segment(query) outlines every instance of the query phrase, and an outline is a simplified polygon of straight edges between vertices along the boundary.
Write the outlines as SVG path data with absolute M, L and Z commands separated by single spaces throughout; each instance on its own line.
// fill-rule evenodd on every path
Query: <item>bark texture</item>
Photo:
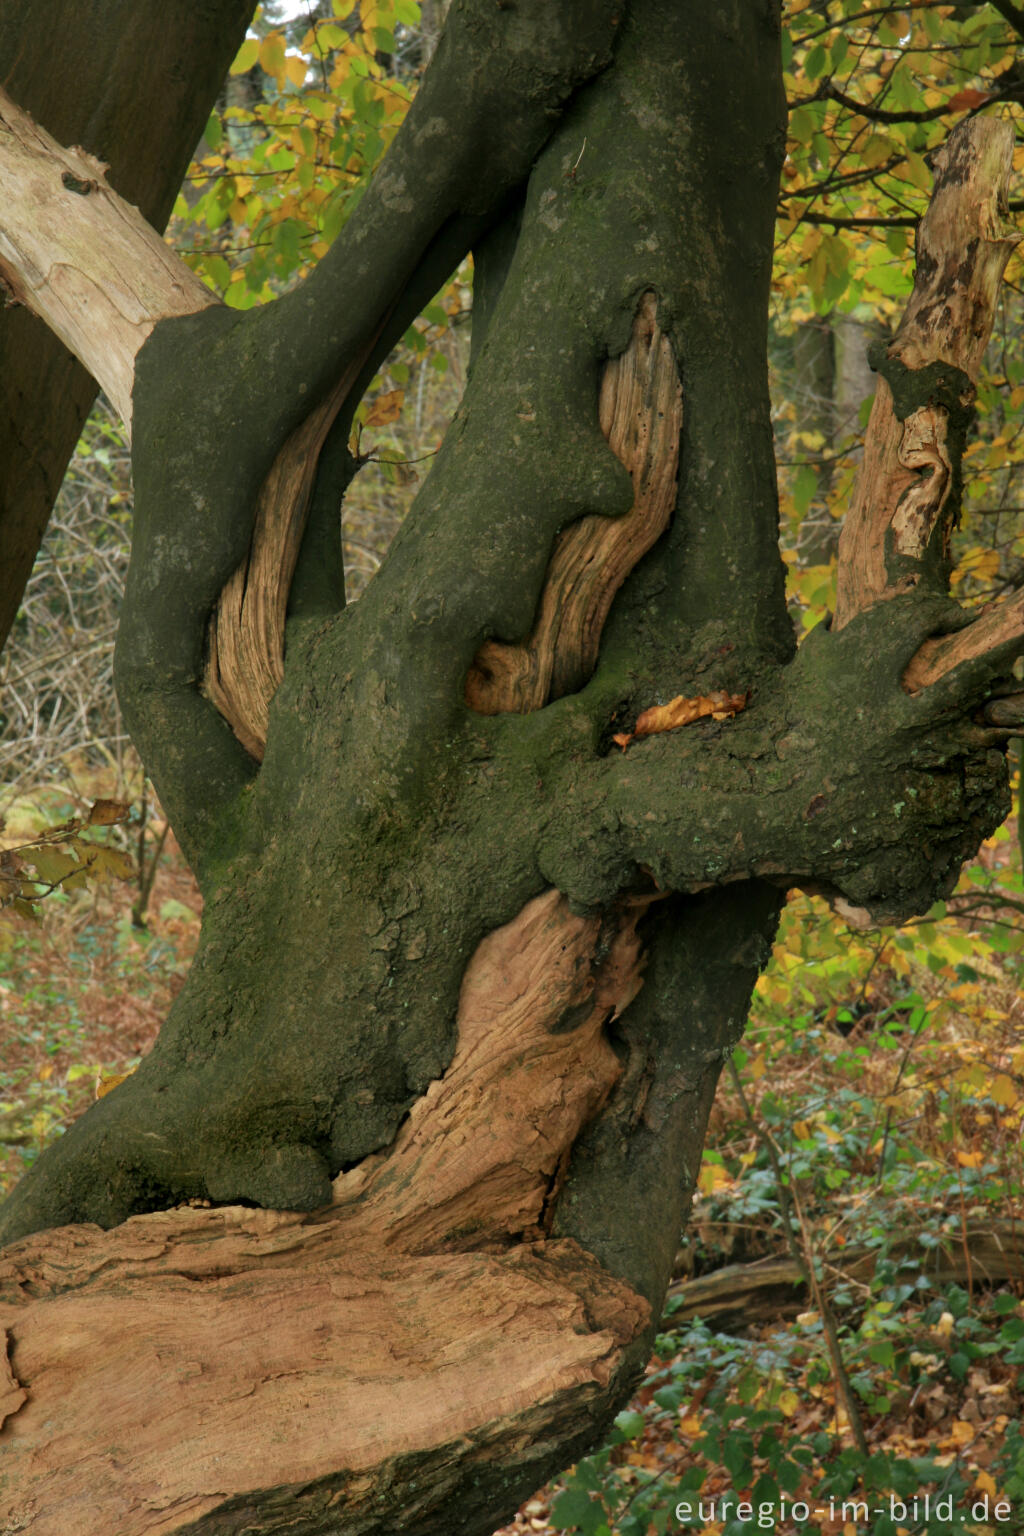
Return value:
M 577 1436 L 588 1417 L 606 1408 L 631 1349 L 650 1320 L 650 1305 L 570 1240 L 544 1241 L 567 1157 L 580 1127 L 605 1100 L 622 1069 L 601 1028 L 627 1006 L 640 986 L 636 903 L 611 926 L 573 915 L 554 891 L 527 905 L 519 919 L 485 939 L 466 972 L 459 1008 L 457 1049 L 448 1072 L 417 1102 L 392 1149 L 336 1180 L 333 1208 L 312 1217 L 238 1209 L 175 1211 L 134 1219 L 108 1233 L 80 1226 L 15 1245 L 0 1262 L 0 1339 L 10 1330 L 10 1382 L 0 1404 L 6 1441 L 0 1510 L 39 1536 L 140 1536 L 186 1530 L 231 1529 L 239 1499 L 252 1517 L 264 1504 L 259 1489 L 293 1489 L 292 1530 L 372 1529 L 389 1482 L 415 1464 L 422 1492 L 404 1511 L 420 1530 L 463 1530 L 462 1517 L 501 1519 L 505 1485 L 528 1469 L 537 1480 L 553 1424 Z M 492 1491 L 454 1515 L 441 1471 L 464 1436 L 476 1442 L 468 1463 Z
M 911 695 L 902 680 L 924 641 L 965 622 L 937 581 L 870 595 L 795 651 L 784 599 L 766 371 L 767 290 L 784 121 L 776 8 L 758 0 L 700 9 L 657 0 L 456 4 L 410 119 L 336 246 L 304 288 L 247 316 L 213 308 L 158 324 L 136 360 L 136 534 L 117 661 L 124 711 L 206 895 L 202 946 L 152 1054 L 41 1157 L 0 1213 L 8 1254 L 1 1318 L 12 1340 L 4 1443 L 70 1500 L 81 1495 L 46 1447 L 47 1406 L 69 1380 L 82 1339 L 104 1359 L 114 1293 L 167 1348 L 185 1417 L 220 1402 L 230 1438 L 239 1391 L 290 1404 L 252 1446 L 231 1439 L 207 1481 L 184 1492 L 174 1452 L 113 1450 L 109 1373 L 80 1453 L 89 1467 L 122 1454 L 126 1530 L 487 1533 L 521 1496 L 596 1434 L 641 1368 L 672 1265 L 721 1062 L 739 1036 L 787 886 L 822 888 L 855 917 L 893 919 L 926 909 L 1007 809 L 1003 734 L 974 720 L 1004 677 L 1015 646 L 1001 643 Z M 343 446 L 361 383 L 469 242 L 478 251 L 479 303 L 467 395 L 412 512 L 366 595 L 346 609 L 330 503 L 353 470 Z M 212 681 L 206 643 L 216 614 L 216 676 L 225 677 L 224 587 L 237 594 L 244 567 L 272 624 L 252 627 L 267 670 L 236 717 Z M 746 705 L 662 734 L 632 731 L 651 706 L 719 692 Z M 293 468 L 271 535 L 298 555 L 284 611 L 282 556 L 261 557 L 261 512 L 284 455 Z M 369 1424 L 353 1424 L 344 1369 L 372 1355 L 380 1388 Z M 475 1308 L 512 1329 L 513 1355 L 493 1340 L 472 1359 Z M 269 1308 L 283 1331 L 261 1360 L 250 1333 Z M 450 1362 L 465 1376 L 470 1406 L 447 1417 Z M 412 1411 L 394 1388 L 411 1359 L 425 1393 Z M 311 1355 L 306 1396 L 285 1374 L 293 1352 Z M 409 1333 L 388 1310 L 398 1292 L 418 1296 Z M 339 1295 L 355 1321 L 345 1361 L 333 1309 Z M 381 1316 L 397 1360 L 360 1343 Z M 184 1198 L 214 1200 L 221 1210 L 152 1215 Z M 68 1243 L 80 1284 L 46 1257 Z M 295 1417 L 312 1400 L 327 1446 Z M 204 1351 L 194 1349 L 186 1293 L 203 1323 Z
M 162 0 L 22 0 L 0 7 L 0 86 L 62 144 L 79 146 L 109 165 L 110 184 L 158 229 L 162 229 L 230 62 L 241 42 L 253 10 L 252 0 L 204 0 L 204 4 L 167 6 Z M 0 580 L 0 646 L 13 622 L 67 464 L 95 395 L 95 384 L 84 369 L 38 317 L 21 307 L 0 310 L 0 543 L 4 556 Z

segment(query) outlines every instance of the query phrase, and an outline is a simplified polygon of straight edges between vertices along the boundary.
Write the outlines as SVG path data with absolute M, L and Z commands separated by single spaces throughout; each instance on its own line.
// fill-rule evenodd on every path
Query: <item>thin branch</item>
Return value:
M 843 1403 L 854 1440 L 859 1452 L 866 1457 L 869 1451 L 856 1399 L 842 1353 L 836 1320 L 826 1291 L 818 1275 L 813 1247 L 794 1181 L 788 1181 L 783 1171 L 777 1143 L 767 1128 L 756 1121 L 733 1059 L 728 1057 L 727 1068 L 748 1124 L 768 1156 L 774 1174 L 784 1233 L 791 1256 L 813 1296 L 820 1316 L 830 1358 L 836 1390 Z

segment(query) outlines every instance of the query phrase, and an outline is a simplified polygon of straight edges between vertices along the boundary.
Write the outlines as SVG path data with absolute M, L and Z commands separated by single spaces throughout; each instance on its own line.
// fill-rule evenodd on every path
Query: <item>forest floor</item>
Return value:
M 526 1503 L 501 1536 L 576 1530 L 588 1536 L 642 1536 L 686 1529 L 726 1536 L 757 1530 L 843 1536 L 1024 1532 L 1024 1443 L 1020 1431 L 1024 1353 L 1024 886 L 1015 826 L 1011 822 L 984 848 L 947 906 L 906 928 L 854 935 L 815 900 L 794 894 L 758 994 L 750 1028 L 720 1084 L 691 1221 L 649 1376 L 603 1449 Z M 121 879 L 39 902 L 38 921 L 0 913 L 0 1194 L 69 1122 L 147 1050 L 186 972 L 198 938 L 201 898 L 170 836 L 158 856 L 143 927 L 131 918 L 139 887 Z M 87 806 L 82 799 L 57 805 L 27 800 L 10 810 L 0 845 L 10 847 Z M 154 852 L 161 824 L 152 816 L 145 832 L 114 826 L 97 834 L 128 852 Z

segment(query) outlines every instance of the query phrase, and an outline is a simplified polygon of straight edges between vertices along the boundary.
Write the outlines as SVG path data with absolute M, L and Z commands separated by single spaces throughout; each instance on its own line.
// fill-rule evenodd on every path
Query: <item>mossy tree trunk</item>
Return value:
M 776 189 L 785 134 L 775 5 L 761 0 L 704 8 L 655 0 L 456 4 L 407 124 L 330 255 L 296 293 L 247 316 L 210 306 L 156 323 L 134 362 L 135 545 L 117 657 L 124 712 L 206 897 L 202 942 L 190 976 L 150 1056 L 43 1156 L 3 1208 L 0 1322 L 11 1336 L 3 1495 L 34 1532 L 461 1532 L 486 1536 L 517 1501 L 600 1432 L 643 1366 L 694 1179 L 718 1071 L 739 1034 L 789 886 L 824 890 L 856 921 L 924 911 L 1007 810 L 1003 733 L 978 717 L 1020 647 L 1016 607 L 939 643 L 965 619 L 943 594 L 944 501 L 913 548 L 877 534 L 905 489 L 882 453 L 861 499 L 843 620 L 795 649 L 785 607 L 767 390 L 767 308 Z M 336 504 L 354 468 L 345 444 L 360 392 L 397 336 L 469 247 L 477 265 L 473 357 L 465 399 L 411 515 L 359 605 L 345 608 Z M 886 439 L 894 455 L 922 411 L 960 422 L 976 361 L 953 350 L 946 379 L 916 404 L 912 387 L 928 322 L 918 316 L 885 362 L 899 399 Z M 1004 262 L 1010 246 L 995 217 L 1006 147 L 983 142 L 941 172 L 955 188 L 984 171 L 986 239 Z M 699 723 L 626 742 L 641 711 L 681 695 L 712 699 Z M 998 284 L 955 237 L 946 274 L 992 308 Z M 929 676 L 911 695 L 903 674 L 927 639 Z M 161 1400 L 161 1419 L 139 1427 L 139 1402 Z

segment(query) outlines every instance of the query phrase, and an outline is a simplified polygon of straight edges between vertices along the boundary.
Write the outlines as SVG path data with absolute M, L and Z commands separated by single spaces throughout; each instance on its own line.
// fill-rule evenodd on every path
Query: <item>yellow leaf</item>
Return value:
M 811 1139 L 812 1131 L 808 1122 L 804 1120 L 793 1121 L 793 1132 L 795 1137 L 799 1140 L 807 1140 Z
M 994 1498 L 998 1492 L 997 1485 L 989 1473 L 985 1471 L 978 1472 L 975 1482 L 975 1487 L 981 1492 Z
M 119 850 L 98 845 L 93 845 L 89 847 L 86 867 L 88 878 L 102 884 L 116 878 L 125 880 L 134 878 L 135 868 L 133 860 L 125 853 Z
M 706 1196 L 713 1194 L 716 1190 L 730 1186 L 734 1182 L 722 1164 L 712 1163 L 703 1163 L 698 1181 L 700 1192 Z
M 136 1068 L 132 1068 L 128 1072 L 120 1074 L 97 1074 L 95 1086 L 95 1095 L 96 1099 L 102 1098 L 133 1074 Z
M 38 1076 L 39 1080 L 44 1081 L 48 1081 L 52 1076 L 54 1071 L 54 1067 L 52 1063 L 48 1063 L 39 1069 Z
M 259 62 L 264 72 L 276 79 L 284 74 L 286 65 L 285 46 L 283 35 L 278 30 L 269 34 L 263 39 L 259 49 Z
M 989 579 L 998 575 L 1000 567 L 1000 555 L 998 550 L 992 549 L 982 552 L 978 558 L 971 564 L 971 574 L 982 579 Z
M 299 90 L 304 86 L 307 72 L 306 60 L 296 55 L 290 55 L 285 59 L 287 77 Z
M 253 38 L 243 42 L 235 59 L 231 66 L 230 73 L 236 75 L 248 72 L 257 62 L 259 55 L 259 45 L 258 40 Z
M 791 1389 L 784 1389 L 779 1395 L 777 1402 L 778 1409 L 787 1417 L 793 1417 L 798 1410 L 800 1403 L 800 1399 L 797 1393 Z
M 397 420 L 400 416 L 404 398 L 404 390 L 398 389 L 381 394 L 377 397 L 368 411 L 365 421 L 366 427 L 387 425 Z
M 679 1421 L 679 1429 L 681 1433 L 689 1437 L 695 1437 L 701 1433 L 702 1421 L 699 1413 L 689 1413 Z
M 965 1168 L 976 1169 L 982 1166 L 983 1158 L 980 1153 L 970 1153 L 963 1151 L 957 1151 L 957 1160 L 960 1166 Z
M 994 1079 L 989 1089 L 990 1096 L 997 1105 L 1008 1108 L 1016 1106 L 1020 1099 L 1017 1087 L 1012 1078 L 1005 1074 L 999 1074 Z

